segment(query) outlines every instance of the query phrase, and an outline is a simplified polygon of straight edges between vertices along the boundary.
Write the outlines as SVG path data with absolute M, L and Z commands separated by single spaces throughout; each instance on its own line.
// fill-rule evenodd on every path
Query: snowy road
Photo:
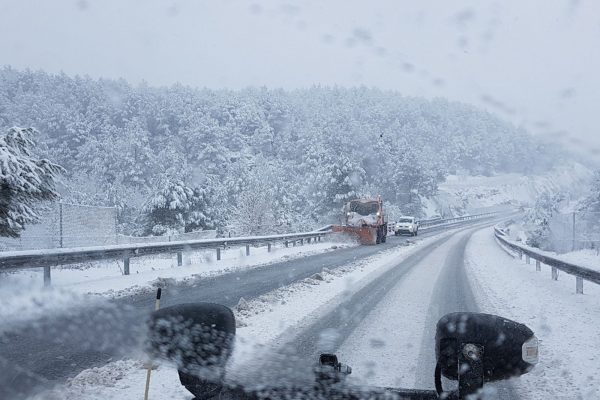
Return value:
M 541 273 L 532 265 L 511 257 L 495 242 L 492 228 L 471 226 L 429 236 L 410 246 L 390 246 L 372 255 L 320 273 L 320 279 L 308 278 L 259 296 L 235 311 L 239 323 L 233 357 L 228 368 L 228 375 L 234 382 L 250 384 L 264 383 L 282 385 L 288 380 L 297 386 L 304 379 L 313 380 L 311 365 L 319 351 L 336 351 L 342 361 L 352 366 L 351 383 L 430 389 L 433 385 L 433 327 L 438 317 L 456 309 L 490 312 L 524 323 L 534 330 L 540 341 L 540 362 L 528 375 L 491 387 L 504 399 L 600 399 L 600 371 L 598 360 L 600 349 L 600 308 L 597 300 L 600 295 L 600 286 L 590 284 L 583 287 L 586 294 L 575 294 L 573 277 L 561 274 L 558 281 L 551 280 L 549 268 L 543 265 Z M 93 400 L 142 398 L 145 382 L 144 357 L 132 355 L 125 359 L 111 362 L 99 368 L 87 369 L 69 381 L 32 399 Z M 191 396 L 180 386 L 175 367 L 166 363 L 159 363 L 153 375 L 150 392 L 153 399 L 191 400 Z
M 245 377 L 250 381 L 260 383 L 261 377 L 269 381 L 290 379 L 296 382 L 308 382 L 313 379 L 311 365 L 321 352 L 334 352 L 354 369 L 349 381 L 357 384 L 424 389 L 434 389 L 433 374 L 435 363 L 434 341 L 436 324 L 439 318 L 452 311 L 486 311 L 486 306 L 477 304 L 465 272 L 465 249 L 473 233 L 483 226 L 479 224 L 474 227 L 463 229 L 451 235 L 445 235 L 401 260 L 357 291 L 348 296 L 296 334 L 284 334 L 275 357 L 257 359 L 261 366 L 259 374 Z M 518 397 L 507 384 L 496 386 L 500 399 L 513 399 Z
M 0 398 L 18 398 L 62 381 L 88 368 L 101 365 L 122 356 L 132 356 L 131 348 L 138 351 L 143 329 L 143 322 L 153 306 L 152 296 L 137 296 L 110 302 L 96 299 L 92 301 L 78 296 L 75 300 L 81 302 L 77 307 L 70 307 L 63 313 L 46 317 L 8 332 L 0 337 L 0 365 L 3 372 L 0 376 Z M 164 291 L 163 306 L 196 301 L 213 301 L 233 307 L 241 297 L 250 299 L 306 278 L 320 271 L 325 267 L 332 270 L 402 244 L 406 239 L 391 236 L 387 243 L 379 246 L 364 246 L 342 249 L 327 253 L 268 265 L 201 280 L 193 285 L 180 285 L 169 287 Z M 433 236 L 438 229 L 422 232 L 421 237 Z

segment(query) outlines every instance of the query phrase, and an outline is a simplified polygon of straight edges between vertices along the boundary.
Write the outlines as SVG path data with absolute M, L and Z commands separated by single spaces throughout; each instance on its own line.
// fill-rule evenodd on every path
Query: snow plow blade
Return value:
M 332 228 L 333 232 L 345 233 L 358 239 L 361 244 L 366 245 L 375 245 L 377 240 L 377 228 L 371 227 L 357 227 L 347 226 L 333 225 Z

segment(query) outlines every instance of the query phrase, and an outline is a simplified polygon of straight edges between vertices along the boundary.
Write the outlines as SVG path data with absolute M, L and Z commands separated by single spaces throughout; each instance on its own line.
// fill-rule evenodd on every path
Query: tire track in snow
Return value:
M 395 266 L 344 299 L 331 310 L 319 317 L 309 326 L 301 330 L 288 329 L 280 338 L 274 348 L 269 349 L 268 354 L 263 354 L 255 361 L 254 365 L 261 365 L 254 371 L 250 371 L 245 380 L 261 385 L 272 385 L 274 381 L 279 385 L 285 384 L 287 379 L 289 384 L 307 384 L 315 380 L 311 370 L 320 352 L 336 352 L 363 322 L 368 315 L 376 309 L 387 294 L 406 277 L 408 273 L 417 266 L 422 264 L 424 259 L 448 241 L 452 240 L 456 234 L 473 228 L 472 224 L 454 233 L 439 239 L 404 259 Z M 488 220 L 474 225 L 476 227 L 488 226 L 494 222 Z M 411 361 L 413 366 L 418 362 L 416 358 Z M 434 362 L 429 369 L 433 375 Z M 429 304 L 428 297 L 425 303 Z M 418 332 L 424 331 L 420 328 Z
M 458 243 L 449 252 L 439 276 L 435 284 L 434 295 L 431 302 L 422 338 L 421 348 L 416 375 L 417 386 L 421 387 L 434 388 L 433 369 L 427 374 L 426 366 L 435 366 L 435 329 L 438 320 L 447 313 L 464 311 L 465 312 L 489 312 L 484 304 L 478 304 L 475 297 L 465 270 L 465 253 L 467 245 L 475 232 L 481 229 L 480 227 L 471 229 L 464 233 Z M 508 382 L 498 382 L 487 386 L 495 388 L 499 399 L 518 399 L 519 397 Z M 444 388 L 455 388 L 456 384 L 444 379 L 443 378 Z

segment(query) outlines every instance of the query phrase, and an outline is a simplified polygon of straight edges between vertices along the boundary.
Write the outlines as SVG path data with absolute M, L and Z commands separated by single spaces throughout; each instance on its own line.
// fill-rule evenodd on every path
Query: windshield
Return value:
M 0 399 L 142 399 L 234 398 L 326 397 L 331 388 L 359 388 L 355 398 L 375 398 L 372 388 L 415 389 L 427 399 L 450 398 L 485 381 L 482 397 L 506 399 L 600 399 L 600 137 L 597 118 L 600 105 L 600 1 L 588 0 L 530 0 L 526 1 L 290 0 L 20 0 L 0 2 Z M 456 312 L 493 315 L 523 324 L 512 333 L 489 317 L 446 317 Z M 190 356 L 199 337 L 214 339 L 197 358 Z M 486 376 L 466 361 L 483 358 Z M 151 318 L 162 310 L 173 318 L 157 322 Z M 437 330 L 449 336 L 436 345 Z M 454 337 L 477 332 L 486 337 Z M 204 303 L 223 306 L 217 313 Z M 481 328 L 467 321 L 485 321 Z
M 379 211 L 379 206 L 377 202 L 373 202 L 367 203 L 355 201 L 350 203 L 349 208 L 349 212 L 354 212 L 360 215 L 365 216 L 375 214 Z

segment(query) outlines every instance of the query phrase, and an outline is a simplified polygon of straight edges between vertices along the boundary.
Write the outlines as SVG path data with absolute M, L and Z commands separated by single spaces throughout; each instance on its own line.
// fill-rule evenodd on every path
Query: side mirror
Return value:
M 232 352 L 235 333 L 235 317 L 230 309 L 222 305 L 210 303 L 196 303 L 192 304 L 183 304 L 164 308 L 154 312 L 148 322 L 149 331 L 147 345 L 147 350 L 151 356 L 174 362 L 177 367 L 181 384 L 198 398 L 206 398 L 216 395 L 220 392 L 225 372 L 225 365 Z
M 495 315 L 476 313 L 459 312 L 445 315 L 438 321 L 436 333 L 436 389 L 441 392 L 441 383 L 440 374 L 449 379 L 459 381 L 459 395 L 467 395 L 475 392 L 482 387 L 484 382 L 496 381 L 522 375 L 531 370 L 538 360 L 538 341 L 531 329 L 524 325 Z

